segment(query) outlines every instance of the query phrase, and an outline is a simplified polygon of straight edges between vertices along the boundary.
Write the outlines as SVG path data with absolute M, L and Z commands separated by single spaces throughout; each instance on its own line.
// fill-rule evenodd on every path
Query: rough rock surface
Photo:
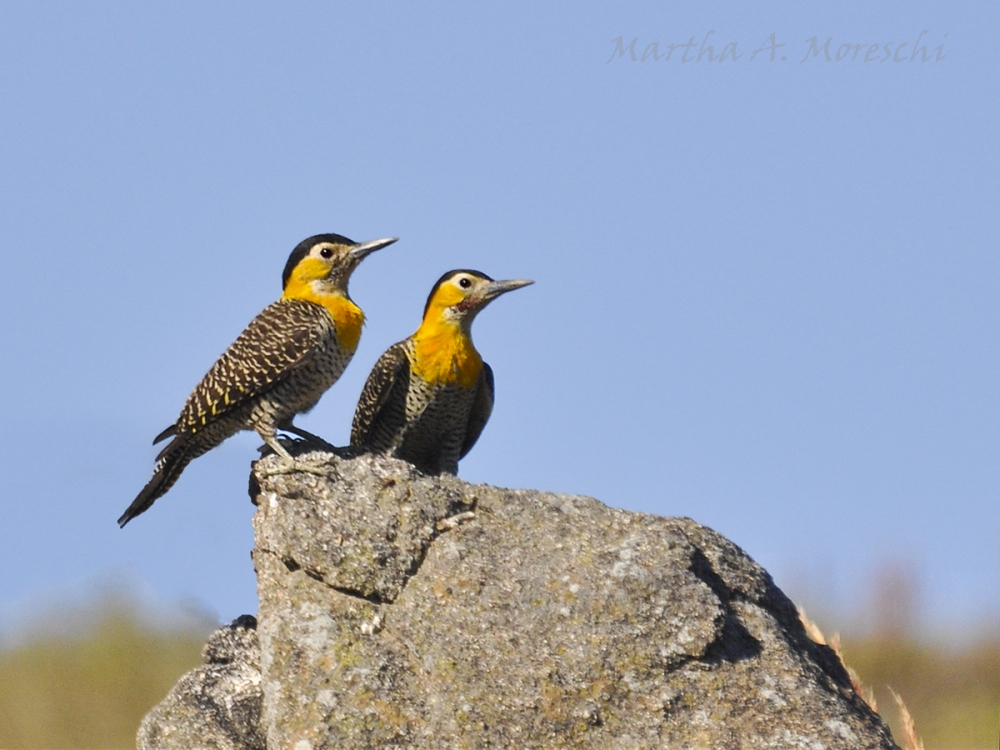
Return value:
M 262 699 L 259 644 L 256 632 L 256 619 L 244 614 L 228 626 L 219 629 L 212 634 L 202 652 L 204 664 L 182 677 L 166 698 L 145 717 L 138 731 L 137 746 L 140 750 L 161 750 L 179 748 L 202 748 L 216 750 L 265 750 L 265 741 L 260 720 Z
M 453 477 L 424 477 L 396 459 L 314 453 L 301 457 L 325 465 L 328 475 L 260 473 L 277 467 L 274 457 L 259 461 L 250 488 L 256 503 L 254 564 L 258 574 L 261 708 L 259 732 L 227 745 L 204 742 L 224 716 L 224 681 L 249 684 L 257 646 L 246 640 L 247 656 L 228 660 L 229 677 L 207 679 L 212 664 L 190 673 L 143 724 L 139 747 L 261 747 L 303 750 L 326 748 L 759 748 L 827 750 L 895 747 L 886 726 L 852 690 L 844 668 L 831 650 L 808 639 L 793 606 L 760 567 L 728 540 L 688 519 L 659 517 L 609 508 L 590 498 L 471 485 Z M 168 726 L 175 737 L 199 737 L 201 742 L 165 740 Z M 195 718 L 188 709 L 205 705 L 203 714 Z

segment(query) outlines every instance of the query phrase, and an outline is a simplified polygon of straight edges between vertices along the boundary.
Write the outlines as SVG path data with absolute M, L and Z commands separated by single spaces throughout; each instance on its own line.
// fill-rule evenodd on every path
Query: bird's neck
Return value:
M 320 305 L 328 311 L 334 323 L 340 346 L 348 352 L 354 352 L 358 345 L 364 320 L 364 315 L 360 308 L 342 291 L 323 288 L 312 281 L 298 281 L 293 278 L 286 288 L 282 297 L 283 300 L 302 300 Z
M 426 382 L 436 385 L 459 385 L 464 388 L 473 388 L 479 376 L 483 365 L 481 357 L 475 347 L 468 328 L 457 321 L 447 320 L 431 311 L 413 336 L 414 356 L 413 370 Z

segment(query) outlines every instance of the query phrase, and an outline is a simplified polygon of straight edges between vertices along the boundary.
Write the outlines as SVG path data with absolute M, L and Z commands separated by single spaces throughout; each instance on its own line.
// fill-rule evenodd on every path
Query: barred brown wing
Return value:
M 491 414 L 494 403 L 494 379 L 493 372 L 490 366 L 484 362 L 477 385 L 477 392 L 469 416 L 468 425 L 459 458 L 463 458 L 474 446 L 481 434 Z
M 330 333 L 332 322 L 326 310 L 318 304 L 301 300 L 281 301 L 269 305 L 255 318 L 215 363 L 189 397 L 177 422 L 178 429 L 192 433 L 219 417 L 270 390 L 319 351 L 324 337 Z
M 373 445 L 376 427 L 380 434 L 391 434 L 405 427 L 406 396 L 409 387 L 410 371 L 409 360 L 406 353 L 406 340 L 393 345 L 379 358 L 368 377 L 358 402 L 352 424 L 351 444 L 380 448 L 384 446 Z M 386 419 L 399 424 L 386 425 Z

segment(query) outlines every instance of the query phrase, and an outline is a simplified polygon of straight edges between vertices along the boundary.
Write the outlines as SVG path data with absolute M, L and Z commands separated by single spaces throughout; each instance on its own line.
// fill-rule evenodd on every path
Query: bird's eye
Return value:
M 459 286 L 463 288 L 463 289 L 467 289 L 471 287 L 472 283 L 470 279 L 466 277 L 464 277 L 459 280 Z
M 328 259 L 332 257 L 333 253 L 333 249 L 329 247 L 324 247 L 319 251 L 322 258 Z

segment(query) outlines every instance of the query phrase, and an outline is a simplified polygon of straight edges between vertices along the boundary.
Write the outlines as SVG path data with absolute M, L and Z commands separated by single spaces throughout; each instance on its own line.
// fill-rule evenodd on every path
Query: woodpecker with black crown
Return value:
M 494 378 L 492 370 L 483 360 L 472 341 L 471 326 L 477 314 L 499 295 L 534 283 L 527 280 L 496 281 L 479 271 L 460 269 L 445 273 L 434 286 L 427 300 L 421 325 L 413 335 L 389 348 L 376 363 L 362 391 L 352 425 L 351 444 L 404 459 L 426 474 L 457 473 L 458 463 L 475 444 L 491 414 L 494 401 Z
M 177 421 L 158 435 L 153 444 L 172 438 L 160 454 L 152 477 L 118 521 L 121 527 L 145 511 L 175 484 L 187 464 L 241 430 L 254 430 L 282 460 L 280 471 L 296 469 L 317 471 L 292 457 L 276 437 L 278 429 L 309 438 L 315 437 L 291 424 L 295 416 L 309 411 L 342 374 L 357 348 L 365 315 L 347 293 L 351 274 L 366 256 L 397 241 L 394 237 L 359 243 L 333 233 L 315 235 L 298 244 L 289 257 L 282 276 L 283 296 L 263 310 L 214 364 L 188 398 Z

